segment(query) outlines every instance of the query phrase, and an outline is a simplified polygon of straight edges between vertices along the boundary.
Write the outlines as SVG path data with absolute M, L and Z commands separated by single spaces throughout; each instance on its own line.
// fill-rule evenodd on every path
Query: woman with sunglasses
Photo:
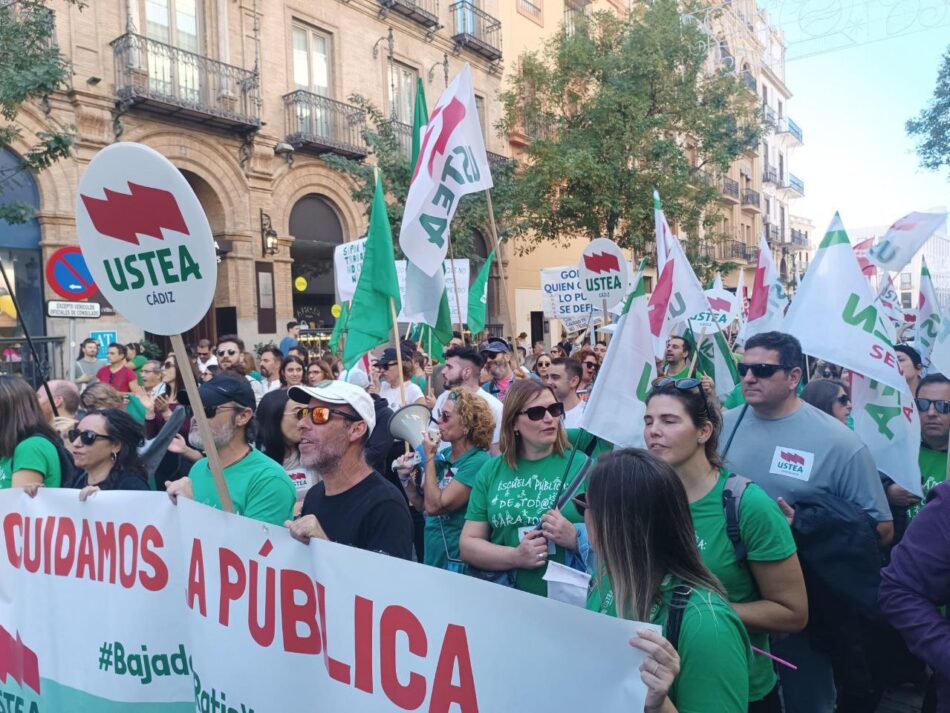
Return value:
M 410 470 L 397 466 L 397 471 L 410 502 L 417 511 L 425 513 L 424 548 L 424 563 L 433 566 L 457 572 L 465 571 L 459 553 L 459 539 L 471 493 L 480 469 L 490 458 L 488 450 L 492 442 L 495 424 L 494 417 L 486 402 L 471 392 L 452 390 L 439 413 L 438 427 L 439 437 L 427 432 L 424 438 L 425 468 L 421 484 L 410 476 Z M 449 447 L 437 451 L 440 440 L 448 443 Z
M 657 381 L 647 398 L 644 437 L 648 451 L 671 466 L 684 486 L 696 539 L 703 562 L 721 582 L 734 609 L 748 630 L 752 644 L 764 652 L 769 652 L 769 632 L 800 632 L 807 622 L 808 606 L 804 580 L 790 528 L 778 505 L 757 485 L 748 482 L 740 497 L 736 514 L 739 531 L 738 541 L 733 541 L 728 533 L 726 489 L 739 487 L 722 464 L 718 454 L 718 441 L 721 430 L 721 418 L 717 409 L 711 407 L 698 379 L 679 379 L 665 378 Z M 780 713 L 782 709 L 777 677 L 771 659 L 757 652 L 749 662 L 749 710 L 758 713 Z M 742 547 L 746 553 L 740 561 Z
M 576 452 L 568 470 L 567 435 L 561 421 L 563 407 L 549 387 L 534 379 L 524 379 L 513 382 L 504 403 L 500 440 L 500 455 L 489 461 L 479 472 L 471 494 L 460 541 L 461 559 L 478 569 L 494 573 L 493 580 L 509 584 L 520 590 L 547 596 L 547 585 L 543 578 L 543 569 L 549 558 L 563 564 L 567 550 L 577 552 L 577 530 L 574 524 L 582 520 L 571 502 L 561 511 L 555 509 L 558 499 L 587 459 Z
M 295 516 L 299 514 L 304 498 L 311 487 L 322 479 L 314 469 L 301 464 L 298 446 L 302 437 L 298 425 L 298 412 L 300 404 L 289 399 L 287 390 L 279 389 L 265 394 L 257 408 L 255 415 L 257 430 L 255 447 L 283 467 L 293 483 L 297 494 L 297 501 L 294 512 Z
M 81 490 L 80 499 L 84 500 L 91 494 L 100 490 L 149 490 L 144 469 L 138 454 L 138 447 L 143 443 L 144 433 L 142 427 L 124 411 L 117 409 L 108 409 L 88 414 L 81 421 L 76 429 L 69 434 L 75 464 L 80 472 L 71 486 Z
M 847 426 L 851 427 L 850 420 L 852 405 L 849 390 L 844 383 L 836 379 L 817 379 L 809 382 L 801 392 L 800 398 L 804 401 L 832 416 Z
M 552 363 L 552 358 L 548 353 L 543 353 L 537 357 L 534 366 L 533 371 L 542 382 L 547 378 L 548 372 Z
M 42 484 L 48 487 L 57 487 L 61 486 L 62 472 L 56 444 L 61 439 L 45 420 L 34 390 L 26 380 L 18 376 L 0 375 L 0 489 L 25 486 L 29 484 Z
M 600 365 L 600 360 L 596 353 L 589 347 L 585 346 L 578 352 L 574 358 L 579 361 L 582 367 L 582 377 L 581 382 L 577 390 L 578 397 L 583 401 L 587 401 L 593 387 L 593 383 Z
M 700 557 L 686 494 L 681 480 L 665 462 L 639 449 L 626 449 L 602 455 L 589 473 L 587 493 L 574 501 L 583 510 L 588 537 L 597 562 L 587 603 L 588 610 L 662 626 L 662 635 L 648 629 L 640 629 L 629 643 L 646 654 L 639 673 L 648 690 L 644 711 L 660 713 L 738 713 L 747 709 L 749 698 L 749 640 L 746 630 L 726 599 L 722 586 Z

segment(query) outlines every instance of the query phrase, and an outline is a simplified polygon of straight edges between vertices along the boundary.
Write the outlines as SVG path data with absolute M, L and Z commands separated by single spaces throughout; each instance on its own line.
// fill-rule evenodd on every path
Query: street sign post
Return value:
M 66 300 L 77 301 L 87 300 L 96 294 L 98 288 L 86 264 L 81 248 L 77 246 L 66 246 L 55 250 L 50 256 L 46 264 L 45 274 L 48 285 L 55 293 Z
M 47 315 L 51 318 L 84 319 L 97 319 L 101 317 L 101 307 L 98 303 L 61 301 L 51 300 L 47 302 Z
M 179 170 L 160 153 L 142 144 L 122 142 L 108 146 L 97 153 L 81 177 L 76 203 L 76 222 L 79 241 L 90 273 L 107 299 L 128 319 L 149 332 L 170 336 L 179 365 L 189 361 L 181 335 L 200 321 L 213 301 L 217 275 L 217 258 L 208 220 L 197 197 Z M 202 406 L 196 382 L 190 369 L 178 370 L 185 386 L 223 509 L 230 512 L 234 510 L 208 420 Z

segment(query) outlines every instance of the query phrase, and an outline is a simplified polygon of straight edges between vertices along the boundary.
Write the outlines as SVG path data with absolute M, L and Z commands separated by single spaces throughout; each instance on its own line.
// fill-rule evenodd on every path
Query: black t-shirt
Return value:
M 324 482 L 317 483 L 306 494 L 301 515 L 314 515 L 331 541 L 371 551 L 379 552 L 404 559 L 411 559 L 413 547 L 413 527 L 405 497 L 398 489 L 374 470 L 370 475 L 345 492 L 331 496 L 326 495 Z
M 120 471 L 118 472 L 113 472 L 103 481 L 98 484 L 100 490 L 135 490 L 150 491 L 148 483 L 143 474 L 132 471 Z M 72 488 L 81 489 L 88 485 L 88 472 L 82 471 L 77 477 L 71 486 Z

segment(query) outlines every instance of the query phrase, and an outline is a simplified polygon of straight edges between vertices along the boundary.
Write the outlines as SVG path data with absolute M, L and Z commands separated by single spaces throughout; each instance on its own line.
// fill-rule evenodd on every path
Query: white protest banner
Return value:
M 428 275 L 434 275 L 447 254 L 450 225 L 461 197 L 469 193 L 490 189 L 493 185 L 473 91 L 471 67 L 466 63 L 461 72 L 445 90 L 438 103 L 429 116 L 406 201 L 399 237 L 399 244 L 407 258 Z
M 878 470 L 884 473 L 906 490 L 922 498 L 921 475 L 918 460 L 921 436 L 919 415 L 911 397 L 881 383 L 852 372 L 851 391 L 853 410 L 854 431 L 868 447 Z
M 78 238 L 88 268 L 103 295 L 127 319 L 148 332 L 164 335 L 175 335 L 191 329 L 205 314 L 213 301 L 217 277 L 217 262 L 213 238 L 206 216 L 194 192 L 179 170 L 160 153 L 143 144 L 120 142 L 100 150 L 87 167 L 79 183 L 75 214 Z
M 451 260 L 445 260 L 443 264 L 445 289 L 453 324 L 464 323 L 468 321 L 468 289 L 470 278 L 470 263 L 468 259 L 456 258 L 454 261 L 455 269 L 454 277 L 451 268 Z M 398 315 L 398 322 L 413 322 L 406 313 L 407 302 L 404 298 L 406 297 L 407 260 L 397 260 L 395 264 L 398 284 L 402 300 L 402 308 Z M 458 284 L 458 301 L 456 301 L 455 285 Z M 461 318 L 459 314 L 459 308 L 461 308 Z
M 159 493 L 103 492 L 83 504 L 74 490 L 44 489 L 33 499 L 17 488 L 0 492 L 0 512 L 5 547 L 0 548 L 0 662 L 7 667 L 1 680 L 4 706 L 24 713 L 145 710 L 154 713 L 216 710 L 222 713 L 263 713 L 306 709 L 384 713 L 418 709 L 442 713 L 579 709 L 642 710 L 646 691 L 638 672 L 643 655 L 627 643 L 640 624 L 609 617 L 447 571 L 319 540 L 304 545 L 291 539 L 286 529 L 214 510 L 182 497 L 176 507 Z M 571 676 L 551 676 L 564 667 L 564 650 L 572 651 Z M 525 687 L 525 680 L 545 682 Z
M 583 286 L 579 271 L 576 265 L 541 269 L 541 287 L 543 295 L 544 316 L 549 319 L 558 319 L 564 321 L 572 318 L 576 319 L 582 317 L 586 320 L 593 307 Z
M 605 303 L 608 310 L 622 302 L 629 289 L 630 273 L 626 258 L 615 242 L 605 238 L 597 238 L 589 243 L 584 249 L 578 265 L 578 272 L 589 301 L 598 308 Z
M 867 249 L 867 259 L 885 271 L 900 271 L 906 266 L 931 235 L 945 225 L 947 217 L 945 212 L 928 213 L 922 212 L 913 212 L 903 217 L 892 225 L 877 245 Z
M 808 355 L 826 360 L 883 383 L 909 396 L 910 392 L 893 350 L 894 334 L 893 325 L 875 306 L 871 286 L 863 275 L 840 218 L 836 213 L 803 279 L 803 283 L 784 318 L 782 330 L 799 338 L 803 351 Z
M 346 302 L 352 300 L 356 289 L 366 247 L 367 238 L 362 238 L 357 240 L 344 243 L 334 248 L 334 272 L 337 297 L 339 302 Z

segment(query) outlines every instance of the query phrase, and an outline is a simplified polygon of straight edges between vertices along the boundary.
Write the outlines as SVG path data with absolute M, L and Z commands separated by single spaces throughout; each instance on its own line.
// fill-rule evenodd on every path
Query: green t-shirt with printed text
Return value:
M 715 485 L 705 496 L 690 504 L 690 509 L 698 548 L 705 564 L 722 583 L 731 602 L 744 603 L 762 599 L 750 568 L 736 562 L 734 546 L 727 536 L 723 496 L 726 481 L 730 474 L 726 469 L 720 469 L 720 476 Z M 754 483 L 749 483 L 740 502 L 739 519 L 741 538 L 748 551 L 748 561 L 772 562 L 785 560 L 797 551 L 788 523 L 778 506 L 765 491 Z M 749 701 L 760 701 L 776 686 L 777 678 L 771 660 L 761 655 L 753 655 L 750 660 Z M 765 651 L 770 651 L 768 632 L 749 632 L 751 644 Z
M 35 435 L 27 438 L 17 444 L 12 455 L 7 457 L 0 457 L 0 489 L 12 488 L 12 476 L 14 472 L 21 470 L 31 470 L 40 473 L 43 477 L 43 483 L 45 487 L 60 487 L 62 475 L 58 452 L 55 446 L 46 437 Z
M 921 475 L 923 498 L 921 502 L 909 507 L 907 512 L 908 522 L 919 513 L 926 503 L 926 499 L 931 489 L 946 480 L 948 451 L 937 451 L 921 445 L 918 459 Z
M 292 519 L 296 496 L 295 486 L 281 465 L 256 449 L 252 449 L 247 456 L 224 469 L 224 476 L 236 513 L 246 517 L 281 526 L 287 520 Z M 195 463 L 188 476 L 193 480 L 193 494 L 196 501 L 218 509 L 222 507 L 207 458 Z
M 726 600 L 712 592 L 693 589 L 683 613 L 677 650 L 680 660 L 680 671 L 669 692 L 669 697 L 679 713 L 739 713 L 747 710 L 749 699 L 749 670 L 750 644 L 746 629 Z M 617 617 L 613 593 L 608 580 L 594 576 L 587 602 L 588 610 Z M 658 600 L 651 609 L 648 622 L 662 627 L 664 635 L 674 586 L 672 578 L 666 577 L 661 584 Z
M 459 538 L 465 519 L 467 505 L 455 511 L 441 515 L 426 516 L 424 535 L 424 563 L 444 569 L 448 568 L 448 559 L 460 560 L 459 547 Z M 477 448 L 473 448 L 463 454 L 454 462 L 450 462 L 451 448 L 446 448 L 439 453 L 436 462 L 436 474 L 440 489 L 444 489 L 454 480 L 470 488 L 474 488 L 480 468 L 491 458 L 487 451 Z
M 540 460 L 532 461 L 519 458 L 515 470 L 511 469 L 503 456 L 499 455 L 486 462 L 479 472 L 470 498 L 465 520 L 488 522 L 491 530 L 489 539 L 494 544 L 512 547 L 518 547 L 523 532 L 535 528 L 544 514 L 555 506 L 558 498 L 569 485 L 573 477 L 587 460 L 583 453 L 576 453 L 569 473 L 565 474 L 569 454 L 562 455 L 552 454 Z M 516 589 L 547 597 L 547 584 L 543 579 L 545 566 L 534 569 L 516 569 Z M 568 501 L 561 513 L 574 524 L 584 522 L 573 503 Z M 564 564 L 564 549 L 557 545 L 554 554 L 549 554 L 549 559 Z M 586 492 L 585 482 L 577 492 Z

